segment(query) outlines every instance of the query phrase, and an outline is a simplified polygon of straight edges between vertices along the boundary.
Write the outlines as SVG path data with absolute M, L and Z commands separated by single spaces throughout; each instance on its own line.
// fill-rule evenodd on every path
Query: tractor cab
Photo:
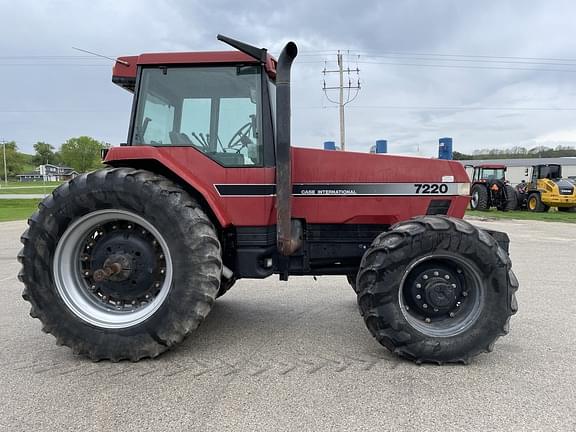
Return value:
M 224 167 L 255 167 L 273 164 L 272 108 L 275 95 L 276 61 L 264 51 L 256 53 L 261 61 L 243 52 L 236 51 L 226 52 L 162 53 L 120 58 L 113 70 L 113 82 L 135 93 L 134 103 L 127 142 L 130 146 L 138 145 L 192 147 Z
M 483 165 L 479 165 L 474 167 L 473 178 L 473 182 L 486 182 L 490 181 L 497 180 L 504 182 L 506 178 L 506 171 L 507 167 L 505 165 L 493 164 L 489 165 L 485 164 Z
M 540 165 L 534 165 L 532 169 L 531 182 L 532 184 L 536 185 L 538 180 L 542 179 L 546 179 L 553 180 L 562 178 L 562 169 L 561 165 L 555 164 L 544 164 Z

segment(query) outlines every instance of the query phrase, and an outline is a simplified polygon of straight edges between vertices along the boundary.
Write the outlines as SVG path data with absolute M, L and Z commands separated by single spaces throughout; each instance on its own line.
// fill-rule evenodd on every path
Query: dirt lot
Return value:
M 470 366 L 417 366 L 392 356 L 369 335 L 357 311 L 354 294 L 343 277 L 293 278 L 286 284 L 273 279 L 262 281 L 240 281 L 216 306 L 202 327 L 178 348 L 154 361 L 114 364 L 107 362 L 93 363 L 73 355 L 66 347 L 56 347 L 53 337 L 42 333 L 40 323 L 28 316 L 28 305 L 20 297 L 22 287 L 16 278 L 19 266 L 15 259 L 24 222 L 0 223 L 0 284 L 5 298 L 0 304 L 1 349 L 0 354 L 0 430 L 248 430 L 416 430 L 576 430 L 576 311 L 574 273 L 576 266 L 576 225 L 545 222 L 503 221 L 477 224 L 508 232 L 512 240 L 511 255 L 521 285 L 518 295 L 520 310 L 511 323 L 511 333 L 498 341 L 494 353 L 478 356 Z

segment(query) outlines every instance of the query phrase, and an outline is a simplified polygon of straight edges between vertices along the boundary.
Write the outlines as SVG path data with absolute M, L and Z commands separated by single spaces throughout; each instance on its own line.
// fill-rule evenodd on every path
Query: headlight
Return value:
M 465 196 L 471 195 L 470 194 L 470 183 L 459 183 L 458 186 L 458 195 Z

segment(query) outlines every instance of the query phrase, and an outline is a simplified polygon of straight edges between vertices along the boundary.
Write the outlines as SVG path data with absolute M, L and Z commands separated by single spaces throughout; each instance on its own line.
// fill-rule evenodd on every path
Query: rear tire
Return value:
M 485 185 L 477 184 L 472 187 L 471 194 L 472 196 L 470 204 L 472 210 L 486 211 L 489 210 L 488 195 L 488 191 Z
M 357 274 L 352 274 L 354 275 L 347 275 L 347 280 L 350 285 L 356 293 L 358 293 L 357 288 L 356 280 L 357 278 Z
M 527 205 L 528 210 L 532 212 L 546 212 L 549 210 L 549 206 L 546 205 L 542 202 L 541 197 L 539 193 L 533 193 L 528 196 Z
M 518 205 L 518 199 L 516 191 L 512 186 L 506 184 L 505 189 L 506 199 L 503 206 L 498 210 L 505 211 L 513 211 L 517 209 Z
M 82 175 L 59 187 L 39 205 L 39 210 L 28 220 L 29 228 L 21 237 L 24 247 L 18 256 L 23 268 L 18 278 L 26 285 L 22 297 L 31 304 L 30 315 L 43 323 L 43 331 L 55 335 L 58 344 L 70 347 L 75 354 L 85 355 L 95 361 L 104 359 L 137 361 L 146 357 L 155 357 L 179 343 L 204 320 L 211 308 L 219 288 L 222 268 L 220 245 L 214 227 L 198 203 L 177 185 L 163 177 L 147 171 L 128 168 L 109 168 Z M 106 275 L 102 271 L 108 267 L 104 262 L 122 263 L 117 273 Z
M 515 294 L 519 284 L 511 269 L 511 260 L 490 235 L 462 220 L 435 216 L 427 216 L 400 223 L 376 238 L 371 247 L 363 257 L 358 278 L 358 303 L 368 329 L 381 344 L 395 353 L 418 363 L 426 362 L 445 363 L 457 362 L 466 363 L 478 353 L 491 351 L 497 338 L 508 333 L 510 317 L 518 310 Z
M 222 278 L 221 281 L 220 285 L 216 298 L 219 298 L 228 292 L 229 289 L 235 284 L 236 280 L 236 278 L 232 277 L 233 278 L 229 279 Z

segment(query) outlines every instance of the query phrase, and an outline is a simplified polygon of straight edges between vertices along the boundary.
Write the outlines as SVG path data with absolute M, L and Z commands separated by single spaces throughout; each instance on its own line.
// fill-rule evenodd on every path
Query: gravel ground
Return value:
M 371 337 L 359 315 L 354 294 L 344 277 L 292 278 L 286 284 L 272 278 L 262 281 L 241 281 L 218 302 L 204 324 L 178 348 L 150 362 L 94 363 L 73 355 L 68 348 L 55 346 L 53 336 L 42 334 L 40 323 L 28 316 L 29 305 L 20 298 L 22 287 L 15 277 L 20 267 L 15 259 L 24 222 L 0 223 L 0 285 L 5 298 L 0 304 L 1 349 L 0 354 L 0 430 L 111 430 L 115 431 L 176 430 L 264 430 L 395 430 L 427 431 L 432 430 L 576 430 L 576 340 L 574 284 L 576 225 L 525 221 L 480 222 L 476 224 L 509 232 L 514 269 L 521 283 L 518 295 L 520 311 L 511 321 L 511 333 L 497 342 L 495 352 L 478 356 L 469 366 L 418 366 L 392 356 Z

